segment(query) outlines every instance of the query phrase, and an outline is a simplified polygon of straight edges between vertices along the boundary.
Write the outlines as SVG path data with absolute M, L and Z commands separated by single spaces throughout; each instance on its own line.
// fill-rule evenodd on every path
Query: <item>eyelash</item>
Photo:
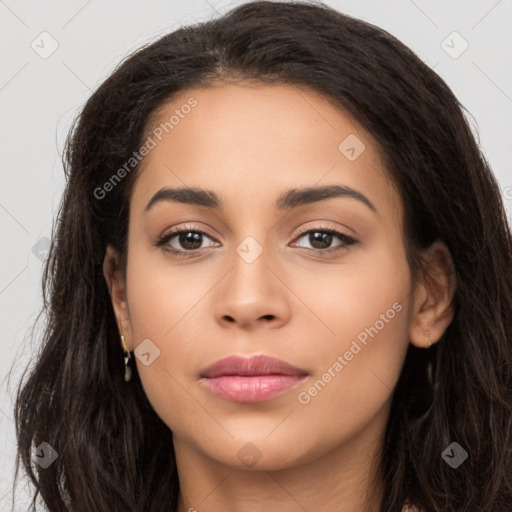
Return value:
M 320 255 L 336 253 L 344 249 L 348 246 L 356 244 L 357 240 L 340 231 L 325 227 L 319 226 L 312 229 L 308 229 L 304 230 L 297 235 L 296 240 L 307 234 L 318 232 L 325 233 L 338 237 L 343 243 L 338 247 L 327 249 L 309 249 Z M 166 234 L 159 237 L 154 245 L 158 247 L 162 247 L 168 243 L 173 238 L 182 233 L 188 233 L 192 232 L 204 235 L 213 240 L 215 240 L 209 234 L 204 231 L 197 229 L 193 226 L 185 226 L 180 228 L 173 230 Z M 187 257 L 196 252 L 202 251 L 202 249 L 188 250 L 178 250 L 171 248 L 162 249 L 176 257 Z

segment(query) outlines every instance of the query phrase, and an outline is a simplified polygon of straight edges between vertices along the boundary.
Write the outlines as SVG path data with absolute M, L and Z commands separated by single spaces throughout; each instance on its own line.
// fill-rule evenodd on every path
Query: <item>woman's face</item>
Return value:
M 274 469 L 295 466 L 336 450 L 356 451 L 364 438 L 379 436 L 388 418 L 390 399 L 407 351 L 414 310 L 412 280 L 404 249 L 402 204 L 382 165 L 372 137 L 323 98 L 305 89 L 281 85 L 255 87 L 243 84 L 188 90 L 161 109 L 159 118 L 143 140 L 148 151 L 131 197 L 126 284 L 127 316 L 122 328 L 130 350 L 135 349 L 135 359 L 145 393 L 159 416 L 172 430 L 177 453 L 189 452 L 225 465 Z M 298 369 L 298 374 L 284 376 L 285 370 L 254 367 L 252 376 L 231 367 L 215 378 L 203 376 L 208 366 L 231 355 L 246 357 L 261 354 L 281 360 Z M 193 188 L 211 201 L 196 205 L 196 194 L 166 195 L 162 190 Z M 185 234 L 164 238 L 175 229 L 185 229 Z

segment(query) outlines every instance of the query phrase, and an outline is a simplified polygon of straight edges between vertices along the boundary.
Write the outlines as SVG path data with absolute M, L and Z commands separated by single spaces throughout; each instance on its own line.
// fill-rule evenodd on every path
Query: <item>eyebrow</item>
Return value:
M 276 210 L 289 210 L 299 206 L 313 203 L 329 199 L 342 197 L 355 199 L 366 205 L 370 209 L 377 214 L 377 209 L 369 199 L 361 193 L 350 187 L 343 185 L 329 185 L 318 187 L 308 187 L 300 189 L 291 189 L 280 195 L 273 205 Z M 144 211 L 147 212 L 155 205 L 160 202 L 168 201 L 205 207 L 219 211 L 223 211 L 223 202 L 215 192 L 197 187 L 167 188 L 165 187 L 156 192 L 147 204 Z

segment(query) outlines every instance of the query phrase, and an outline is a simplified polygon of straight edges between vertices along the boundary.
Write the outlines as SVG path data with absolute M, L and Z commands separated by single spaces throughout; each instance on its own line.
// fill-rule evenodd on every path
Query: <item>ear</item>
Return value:
M 423 257 L 425 264 L 414 290 L 414 309 L 409 332 L 409 339 L 412 344 L 421 348 L 429 348 L 431 344 L 437 343 L 453 319 L 453 309 L 452 302 L 456 287 L 455 271 L 451 255 L 445 244 L 438 240 L 425 250 Z
M 124 336 L 125 343 L 129 351 L 134 350 L 133 341 L 133 336 L 129 313 L 126 290 L 126 283 L 121 271 L 119 262 L 120 260 L 119 255 L 115 249 L 109 245 L 106 250 L 103 265 L 103 271 L 108 287 L 120 334 Z

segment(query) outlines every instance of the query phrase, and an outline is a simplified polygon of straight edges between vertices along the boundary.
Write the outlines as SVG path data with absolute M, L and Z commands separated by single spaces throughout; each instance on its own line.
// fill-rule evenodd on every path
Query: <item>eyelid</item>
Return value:
M 309 225 L 301 227 L 299 231 L 296 236 L 297 237 L 302 235 L 311 231 L 330 231 L 337 232 L 344 235 L 348 238 L 354 238 L 353 235 L 348 234 L 347 230 L 353 232 L 351 229 L 344 227 L 341 228 L 337 226 L 332 226 L 324 224 L 317 224 Z M 319 223 L 318 222 L 322 223 L 324 221 L 311 221 Z
M 174 234 L 178 234 L 184 231 L 191 231 L 200 233 L 204 234 L 213 239 L 219 238 L 211 234 L 214 230 L 206 224 L 200 222 L 196 224 L 196 221 L 191 221 L 183 224 L 179 224 L 168 229 L 164 231 L 162 235 L 157 236 L 157 239 L 160 239 L 169 235 Z M 203 224 L 206 228 L 201 227 Z
M 190 232 L 199 233 L 206 236 L 216 242 L 217 242 L 216 238 L 209 233 L 209 232 L 194 225 L 188 224 L 184 225 L 180 225 L 172 228 L 165 232 L 161 235 L 157 237 L 155 245 L 160 245 L 163 239 L 168 240 L 184 232 Z M 187 252 L 192 252 L 191 250 Z
M 333 255 L 346 248 L 359 242 L 356 238 L 346 233 L 343 229 L 318 224 L 313 226 L 305 226 L 295 235 L 292 241 L 293 242 L 307 234 L 313 232 L 321 232 L 328 233 L 343 241 L 342 245 L 332 248 L 323 249 L 307 248 L 303 248 L 320 256 L 328 256 Z M 210 235 L 209 232 L 199 228 L 194 225 L 188 224 L 174 227 L 162 235 L 158 237 L 154 245 L 158 247 L 165 246 L 173 238 L 184 232 L 192 232 L 204 235 L 219 244 L 215 237 Z M 189 250 L 167 249 L 162 250 L 177 256 L 188 256 L 192 257 L 198 254 L 203 254 L 206 248 L 202 248 Z

